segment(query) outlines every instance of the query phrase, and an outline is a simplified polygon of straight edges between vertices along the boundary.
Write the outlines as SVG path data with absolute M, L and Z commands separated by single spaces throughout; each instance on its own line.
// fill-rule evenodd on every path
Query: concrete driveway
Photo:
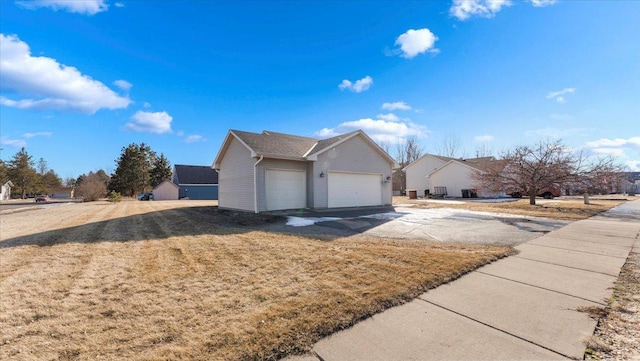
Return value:
M 326 212 L 289 217 L 288 227 L 290 231 L 340 236 L 349 236 L 358 234 L 369 237 L 394 238 L 443 242 L 454 242 L 484 244 L 516 245 L 538 237 L 572 223 L 568 221 L 504 214 L 472 211 L 448 208 L 438 208 L 426 209 L 407 206 L 397 206 L 368 214 L 360 214 L 356 211 Z

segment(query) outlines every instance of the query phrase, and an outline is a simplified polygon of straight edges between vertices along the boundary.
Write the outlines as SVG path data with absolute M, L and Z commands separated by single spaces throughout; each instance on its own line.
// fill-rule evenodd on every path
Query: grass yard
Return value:
M 408 301 L 428 289 L 451 280 L 481 265 L 512 253 L 506 247 L 443 245 L 409 241 L 318 238 L 260 231 L 247 225 L 279 221 L 273 217 L 220 212 L 198 201 L 152 202 L 124 201 L 118 204 L 99 202 L 52 207 L 2 215 L 0 221 L 0 359 L 41 360 L 85 360 L 108 359 L 151 360 L 239 360 L 274 359 L 308 350 L 318 339 L 386 308 Z
M 420 199 L 415 200 L 411 200 L 406 197 L 394 197 L 394 204 L 415 204 L 420 207 L 427 208 L 446 208 L 465 209 L 475 211 L 514 214 L 518 215 L 568 220 L 579 220 L 588 218 L 610 209 L 625 201 L 623 200 L 615 200 L 592 198 L 589 205 L 585 205 L 583 200 L 575 199 L 560 199 L 548 200 L 538 199 L 536 205 L 530 205 L 528 199 L 519 199 L 512 202 L 491 203 L 467 201 L 461 199 L 458 201 L 466 201 L 462 204 L 451 204 L 434 202 Z

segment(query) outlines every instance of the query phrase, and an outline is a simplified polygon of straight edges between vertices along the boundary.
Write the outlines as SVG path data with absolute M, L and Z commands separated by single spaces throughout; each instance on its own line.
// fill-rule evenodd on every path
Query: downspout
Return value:
M 264 156 L 262 155 L 261 155 L 257 162 L 254 165 L 254 192 L 254 212 L 259 214 L 258 210 L 257 191 L 257 167 L 259 163 L 263 160 Z

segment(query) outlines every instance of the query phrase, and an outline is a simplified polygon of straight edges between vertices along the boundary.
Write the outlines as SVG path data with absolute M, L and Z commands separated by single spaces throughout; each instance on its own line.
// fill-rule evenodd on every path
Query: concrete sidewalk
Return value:
M 483 267 L 455 281 L 427 292 L 411 302 L 388 310 L 319 341 L 313 349 L 317 356 L 290 357 L 290 360 L 497 360 L 527 359 L 531 360 L 582 359 L 585 351 L 585 340 L 593 334 L 596 323 L 583 309 L 605 306 L 619 272 L 634 244 L 640 248 L 640 199 L 624 204 L 598 216 L 576 222 L 516 247 L 518 254 Z

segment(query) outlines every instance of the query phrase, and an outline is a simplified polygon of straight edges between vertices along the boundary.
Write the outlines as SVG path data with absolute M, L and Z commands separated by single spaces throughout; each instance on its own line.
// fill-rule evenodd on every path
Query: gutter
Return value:
M 259 214 L 258 210 L 257 193 L 257 167 L 260 162 L 264 159 L 264 155 L 261 155 L 257 162 L 254 165 L 254 173 L 253 177 L 254 185 L 254 212 Z

